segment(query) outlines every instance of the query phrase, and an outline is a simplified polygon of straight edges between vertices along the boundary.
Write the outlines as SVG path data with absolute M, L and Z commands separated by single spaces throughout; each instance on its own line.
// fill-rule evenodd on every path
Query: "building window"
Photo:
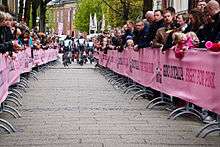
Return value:
M 176 10 L 176 12 L 180 12 L 188 10 L 188 1 L 186 0 L 171 0 L 169 1 L 168 2 L 168 6 L 171 6 L 175 8 Z
M 163 9 L 162 8 L 162 0 L 154 0 L 153 3 L 153 10 Z

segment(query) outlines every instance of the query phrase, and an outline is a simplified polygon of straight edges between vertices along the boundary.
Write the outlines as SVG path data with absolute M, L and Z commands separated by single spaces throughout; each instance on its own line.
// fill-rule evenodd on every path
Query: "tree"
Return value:
M 25 5 L 24 18 L 24 20 L 28 26 L 30 18 L 30 13 L 32 0 L 26 0 Z
M 106 24 L 108 24 L 114 27 L 117 27 L 122 25 L 128 20 L 136 20 L 142 13 L 143 1 L 141 0 L 89 0 L 91 1 L 85 0 L 80 0 L 78 6 L 78 10 L 76 16 L 75 22 L 76 28 L 82 31 L 87 31 L 88 33 L 89 23 L 89 17 L 90 13 L 95 13 L 97 14 L 97 18 L 100 20 L 102 16 L 102 14 L 105 14 L 106 18 Z
M 5 7 L 5 11 L 8 12 L 8 0 L 2 0 L 2 3 Z
M 153 0 L 143 0 L 143 19 L 145 15 L 147 11 L 148 11 L 152 10 L 153 6 Z
M 32 28 L 36 27 L 36 22 L 37 14 L 37 10 L 39 6 L 40 2 L 39 0 L 33 0 L 32 3 Z
M 49 9 L 47 9 L 46 14 L 46 22 L 48 23 L 48 27 L 52 29 L 54 31 L 55 28 L 57 24 L 53 22 L 57 21 L 55 19 L 55 12 L 53 8 L 52 7 Z
M 101 4 L 102 4 L 101 0 L 81 0 L 78 5 L 77 12 L 75 18 L 75 25 L 77 29 L 83 32 L 88 32 L 89 30 L 89 17 L 91 13 L 93 16 L 95 12 L 97 15 L 97 19 L 99 19 L 100 20 L 102 16 L 102 8 Z
M 40 0 L 40 30 L 41 32 L 45 32 L 46 20 L 46 16 L 47 4 L 52 0 Z
M 19 2 L 19 8 L 18 21 L 21 21 L 23 16 L 23 12 L 24 2 L 25 1 L 21 0 Z

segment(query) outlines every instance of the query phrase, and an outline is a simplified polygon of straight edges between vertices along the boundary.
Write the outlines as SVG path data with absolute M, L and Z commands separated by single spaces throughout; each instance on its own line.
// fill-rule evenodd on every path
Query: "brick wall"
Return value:
M 65 6 L 53 8 L 55 12 L 54 11 L 55 19 L 56 26 L 55 28 L 55 32 L 58 33 L 58 30 L 61 29 L 63 30 L 62 33 L 65 34 L 71 35 L 74 30 L 73 18 L 75 11 L 74 12 L 75 6 L 73 5 L 66 5 L 68 6 L 63 5 Z M 58 26 L 61 27 L 62 24 L 62 26 L 63 28 L 58 28 Z M 60 25 L 59 25 L 57 24 L 61 24 Z

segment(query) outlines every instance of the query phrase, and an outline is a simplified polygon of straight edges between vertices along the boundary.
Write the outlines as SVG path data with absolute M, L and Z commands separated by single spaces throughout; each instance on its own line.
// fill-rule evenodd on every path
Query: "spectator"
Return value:
M 133 36 L 134 27 L 134 23 L 131 21 L 127 21 L 127 23 L 124 31 L 125 31 L 123 35 L 122 36 L 122 44 L 125 45 L 127 40 L 126 38 L 129 36 L 129 37 L 133 37 L 130 39 L 133 39 L 134 34 Z
M 0 12 L 0 35 L 1 33 L 0 38 L 0 53 L 4 53 L 8 51 L 11 56 L 12 54 L 13 49 L 16 45 L 16 44 L 13 40 L 12 42 L 13 36 L 9 27 L 7 26 L 6 25 L 6 18 L 7 20 L 6 16 L 7 17 L 6 13 L 5 13 L 1 11 Z
M 178 14 L 177 17 L 177 24 L 181 32 L 186 33 L 190 31 L 190 26 L 189 28 L 188 22 L 189 18 L 187 14 Z
M 122 33 L 120 29 L 116 29 L 113 36 L 111 36 L 111 38 L 108 44 L 108 48 L 110 49 L 117 50 L 120 52 L 122 52 L 125 44 L 123 44 L 123 39 L 121 38 L 125 36 L 123 35 L 122 37 Z M 111 41 L 111 45 L 110 43 Z
M 145 15 L 145 17 L 147 21 L 145 24 L 145 25 L 149 25 L 148 26 L 152 24 L 155 20 L 154 13 L 153 11 L 147 11 Z
M 171 24 L 175 27 L 179 27 L 178 26 L 176 18 L 176 12 L 175 8 L 171 7 L 169 7 L 166 9 L 166 11 L 170 11 L 173 18 L 173 24 Z M 172 38 L 172 37 L 171 36 L 171 38 Z
M 199 0 L 197 4 L 197 9 L 198 9 L 202 12 L 204 12 L 205 8 L 207 4 L 205 1 L 206 0 Z
M 173 21 L 176 20 L 176 12 L 175 8 L 171 7 L 169 7 L 165 9 L 167 10 L 165 11 L 170 11 L 171 14 L 173 18 Z
M 164 19 L 164 23 L 165 27 L 163 27 L 157 30 L 155 38 L 154 38 L 152 47 L 159 48 L 163 47 L 166 44 L 168 36 L 172 31 L 173 27 L 173 16 L 171 12 L 167 10 L 165 10 L 163 15 Z M 171 36 L 172 38 L 172 35 Z
M 204 21 L 204 17 L 202 16 L 204 16 L 202 12 L 200 10 L 196 9 L 192 9 L 189 14 L 189 18 L 191 27 L 191 31 L 195 32 L 196 34 L 199 38 L 200 41 L 201 39 L 202 35 L 203 36 L 202 32 Z
M 163 20 L 162 12 L 163 14 L 162 10 L 155 10 L 154 13 L 154 17 L 156 22 L 158 22 L 162 20 Z
M 134 49 L 137 50 L 141 48 L 143 48 L 147 47 L 147 39 L 149 30 L 147 26 L 145 26 L 143 21 L 138 21 L 136 24 L 135 30 L 134 33 L 134 45 L 135 43 Z
M 127 36 L 133 36 L 134 26 L 134 22 L 130 21 L 127 21 L 127 29 L 125 33 L 127 38 Z
M 213 21 L 213 27 L 211 28 L 212 36 L 210 38 L 211 40 L 209 41 L 214 41 L 215 43 L 215 41 L 219 42 L 220 40 L 220 7 L 219 3 L 215 0 L 212 0 L 208 2 L 206 7 L 208 14 L 212 17 Z
M 164 27 L 164 22 L 162 14 L 162 10 L 155 10 L 154 13 L 155 21 L 151 24 L 153 25 L 150 25 L 148 38 L 147 45 L 148 46 L 149 46 L 151 41 L 153 41 L 154 38 L 158 29 Z

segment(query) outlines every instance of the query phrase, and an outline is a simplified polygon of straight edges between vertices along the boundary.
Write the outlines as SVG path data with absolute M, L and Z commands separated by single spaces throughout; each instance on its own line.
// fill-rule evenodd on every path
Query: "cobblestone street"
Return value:
M 195 120 L 184 118 L 179 118 L 176 120 L 167 120 L 168 111 L 151 110 L 147 110 L 146 107 L 148 100 L 143 100 L 132 101 L 128 98 L 132 96 L 114 89 L 101 74 L 94 70 L 93 65 L 86 65 L 82 67 L 78 65 L 74 64 L 67 68 L 65 68 L 60 64 L 48 70 L 44 73 L 39 73 L 39 81 L 33 81 L 22 99 L 23 105 L 17 109 L 21 112 L 22 117 L 18 119 L 14 119 L 8 115 L 3 116 L 16 128 L 17 132 L 10 134 L 4 134 L 0 135 L 0 147 L 9 146 L 13 147 L 20 146 L 44 146 L 61 147 L 65 146 L 78 147 L 116 147 L 120 146 L 127 147 L 145 147 L 156 146 L 160 147 L 169 146 L 187 146 L 191 147 L 196 146 L 209 147 L 211 146 L 216 147 L 220 146 L 220 137 L 210 136 L 205 139 L 195 137 L 196 134 L 203 125 Z

